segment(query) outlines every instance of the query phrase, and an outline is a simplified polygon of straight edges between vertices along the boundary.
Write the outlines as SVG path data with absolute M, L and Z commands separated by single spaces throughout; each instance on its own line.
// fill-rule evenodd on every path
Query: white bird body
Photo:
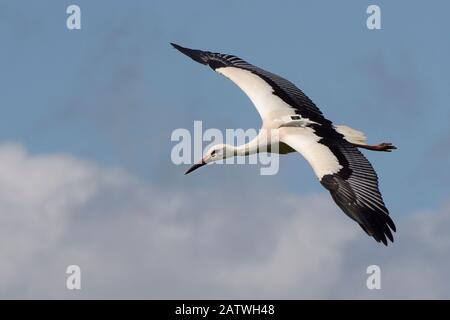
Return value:
M 249 98 L 255 106 L 262 119 L 262 127 L 259 134 L 248 143 L 240 146 L 218 145 L 211 147 L 200 162 L 191 167 L 186 174 L 210 162 L 233 156 L 248 155 L 265 151 L 283 153 L 298 152 L 307 160 L 322 185 L 328 190 L 336 203 L 347 215 L 358 223 L 366 233 L 387 245 L 387 239 L 393 241 L 392 231 L 397 230 L 384 203 L 378 188 L 378 177 L 371 165 L 358 148 L 380 151 L 390 151 L 396 148 L 388 143 L 367 146 L 364 133 L 344 125 L 334 126 L 332 122 L 325 118 L 317 106 L 299 89 L 287 80 L 253 65 L 235 56 L 185 48 L 172 43 L 176 49 L 202 64 L 209 66 L 235 83 Z

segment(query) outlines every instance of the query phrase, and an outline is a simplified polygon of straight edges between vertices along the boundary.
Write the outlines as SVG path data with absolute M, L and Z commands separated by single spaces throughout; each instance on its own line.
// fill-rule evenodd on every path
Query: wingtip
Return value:
M 173 42 L 170 42 L 171 46 L 181 52 L 187 55 L 192 51 L 195 51 L 192 49 L 190 49 L 177 44 Z
M 174 48 L 178 50 L 180 50 L 182 47 L 179 45 L 175 43 L 171 42 L 170 41 L 170 45 Z
M 187 48 L 186 48 L 172 42 L 170 44 L 176 49 L 190 58 L 199 63 L 206 65 L 208 61 L 208 57 L 207 56 L 208 52 L 206 52 L 199 50 Z
M 394 238 L 388 226 L 386 226 L 386 231 L 385 229 L 383 233 L 375 234 L 373 234 L 372 237 L 379 243 L 385 244 L 383 245 L 387 247 L 389 246 L 389 244 L 394 244 Z

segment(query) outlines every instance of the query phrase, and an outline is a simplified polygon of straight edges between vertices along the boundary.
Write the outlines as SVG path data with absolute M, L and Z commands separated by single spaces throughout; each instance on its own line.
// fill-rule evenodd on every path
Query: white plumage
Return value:
M 318 107 L 299 89 L 292 83 L 282 77 L 250 64 L 236 56 L 191 49 L 172 44 L 176 49 L 202 64 L 209 66 L 235 83 L 251 100 L 261 116 L 263 123 L 260 136 L 242 146 L 216 145 L 209 149 L 200 162 L 192 166 L 186 173 L 189 173 L 206 164 L 232 156 L 254 154 L 261 150 L 260 141 L 266 141 L 267 130 L 277 130 L 278 141 L 271 141 L 266 144 L 284 145 L 282 154 L 297 151 L 308 161 L 320 182 L 330 193 L 334 201 L 348 216 L 359 224 L 366 233 L 387 245 L 387 239 L 393 241 L 392 231 L 397 230 L 384 203 L 378 188 L 378 177 L 370 163 L 357 148 L 362 148 L 379 151 L 390 151 L 395 148 L 391 143 L 368 145 L 364 133 L 344 125 L 333 125 L 331 121 L 326 119 Z

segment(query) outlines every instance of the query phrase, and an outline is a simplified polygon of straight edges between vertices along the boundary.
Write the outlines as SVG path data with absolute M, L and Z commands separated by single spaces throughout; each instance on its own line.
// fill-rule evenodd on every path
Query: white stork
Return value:
M 173 47 L 194 60 L 209 67 L 228 78 L 243 90 L 254 104 L 262 119 L 262 129 L 278 130 L 278 141 L 269 141 L 270 145 L 278 144 L 278 153 L 283 154 L 297 151 L 308 161 L 323 186 L 327 189 L 338 206 L 352 219 L 357 222 L 366 233 L 377 241 L 387 245 L 387 238 L 393 242 L 393 236 L 391 230 L 395 232 L 396 228 L 385 205 L 378 187 L 378 177 L 372 166 L 358 148 L 389 152 L 396 147 L 389 143 L 383 143 L 369 146 L 363 133 L 346 126 L 337 126 L 325 117 L 316 105 L 299 89 L 295 85 L 281 77 L 257 67 L 235 56 L 185 48 L 172 43 Z M 212 146 L 199 162 L 193 165 L 186 173 L 187 174 L 206 164 L 232 156 L 258 153 L 261 148 L 258 141 L 268 141 L 268 139 L 261 139 L 261 135 L 266 134 L 267 130 L 261 130 L 257 137 L 245 145 L 237 146 L 223 144 Z

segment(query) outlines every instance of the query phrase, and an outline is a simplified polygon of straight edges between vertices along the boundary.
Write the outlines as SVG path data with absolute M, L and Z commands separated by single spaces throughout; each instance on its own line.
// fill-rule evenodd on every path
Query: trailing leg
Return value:
M 361 144 L 357 144 L 353 143 L 353 145 L 359 148 L 362 148 L 374 151 L 379 151 L 390 152 L 395 149 L 397 149 L 395 146 L 390 143 L 382 143 L 374 145 Z

